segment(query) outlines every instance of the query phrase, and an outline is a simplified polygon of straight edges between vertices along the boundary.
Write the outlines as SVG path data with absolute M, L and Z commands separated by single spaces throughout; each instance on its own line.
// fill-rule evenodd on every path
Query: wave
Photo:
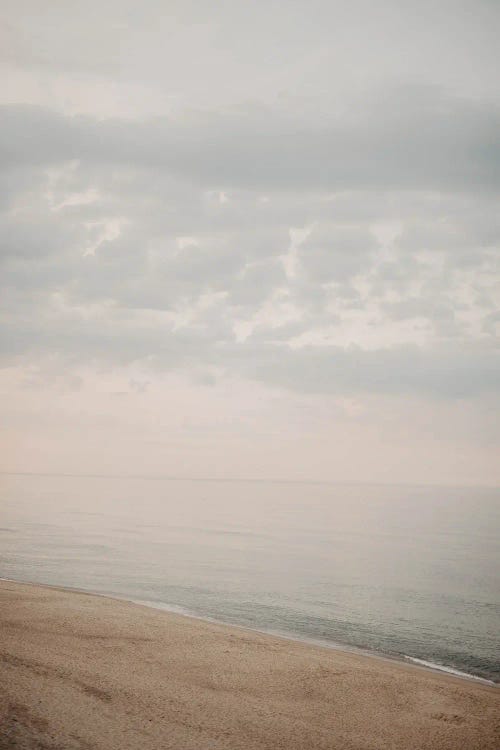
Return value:
M 201 617 L 197 615 L 190 610 L 179 605 L 168 604 L 161 602 L 131 598 L 113 596 L 112 598 L 116 598 L 121 600 L 130 602 L 151 608 L 169 612 L 174 614 L 178 614 L 196 619 L 208 620 L 210 618 Z
M 491 685 L 497 685 L 494 681 L 483 678 L 476 675 L 461 671 L 451 667 L 440 664 L 415 657 L 404 655 L 405 660 L 430 669 L 446 673 L 463 678 L 469 679 Z

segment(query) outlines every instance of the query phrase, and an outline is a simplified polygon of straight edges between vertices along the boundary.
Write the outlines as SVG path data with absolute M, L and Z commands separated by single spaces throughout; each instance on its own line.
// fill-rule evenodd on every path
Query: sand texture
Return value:
M 177 750 L 227 750 L 394 749 L 498 750 L 500 746 L 499 719 L 499 689 L 437 674 L 408 665 L 318 647 L 206 622 L 111 599 L 50 588 L 0 581 L 0 748 L 143 750 L 171 748 Z

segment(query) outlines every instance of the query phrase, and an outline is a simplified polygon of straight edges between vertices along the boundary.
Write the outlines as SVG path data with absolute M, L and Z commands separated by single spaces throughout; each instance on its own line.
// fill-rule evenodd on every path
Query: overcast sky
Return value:
M 500 4 L 494 0 L 374 1 L 288 0 L 262 2 L 166 0 L 3 0 L 0 91 L 0 191 L 2 470 L 192 476 L 494 484 L 499 483 L 499 390 L 500 106 L 499 71 Z

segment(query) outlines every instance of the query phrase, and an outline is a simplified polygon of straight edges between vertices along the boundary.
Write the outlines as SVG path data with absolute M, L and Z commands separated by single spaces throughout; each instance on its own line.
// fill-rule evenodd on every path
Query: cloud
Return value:
M 474 0 L 433 2 L 316 0 L 260 4 L 171 1 L 168 14 L 159 0 L 94 3 L 6 0 L 0 67 L 0 380 L 9 411 L 5 442 L 19 453 L 13 464 L 95 471 L 122 470 L 124 454 L 140 464 L 144 473 L 179 472 L 253 475 L 420 479 L 487 481 L 497 476 L 495 406 L 498 401 L 500 122 L 498 87 L 498 4 Z
M 352 395 L 361 393 L 390 394 L 394 395 L 415 394 L 447 399 L 475 397 L 479 394 L 497 392 L 500 369 L 500 358 L 499 353 L 480 346 L 431 348 L 424 349 L 408 345 L 372 351 L 353 348 L 329 347 L 306 347 L 293 351 L 260 350 L 253 353 L 254 366 L 249 364 L 250 370 L 258 379 L 310 393 L 328 393 Z
M 86 117 L 69 117 L 41 108 L 21 106 L 4 106 L 0 117 L 1 161 L 5 167 L 27 164 L 51 165 L 77 160 L 93 165 L 97 164 L 160 170 L 208 188 L 273 189 L 299 190 L 398 189 L 457 190 L 462 191 L 499 189 L 500 181 L 500 152 L 497 135 L 500 127 L 500 110 L 495 103 L 460 99 L 430 86 L 398 88 L 383 96 L 322 122 L 302 122 L 268 109 L 258 109 L 240 113 L 194 112 L 183 117 L 137 122 L 114 120 L 100 121 Z
M 299 248 L 298 257 L 302 272 L 306 278 L 316 283 L 336 281 L 343 282 L 360 273 L 371 263 L 370 255 L 376 251 L 377 245 L 376 239 L 368 229 L 357 226 L 328 225 L 318 224 L 310 232 Z
M 232 100 L 231 106 L 187 106 L 151 118 L 140 112 L 129 118 L 77 114 L 30 104 L 7 104 L 0 109 L 0 248 L 4 362 L 54 355 L 72 362 L 105 362 L 108 366 L 140 361 L 153 368 L 229 373 L 300 392 L 345 394 L 368 393 L 418 393 L 435 398 L 471 398 L 495 389 L 498 255 L 500 231 L 496 208 L 500 186 L 500 108 L 494 96 L 476 97 L 428 79 L 393 79 L 385 74 L 360 96 L 357 88 L 339 98 L 334 91 L 310 97 L 292 93 L 254 101 Z M 73 61 L 67 72 L 120 77 L 104 44 L 91 62 L 83 49 L 72 51 L 63 39 L 50 55 L 24 48 L 16 31 L 7 57 L 10 66 L 59 71 L 63 58 Z M 318 25 L 308 26 L 300 39 L 294 22 L 283 32 L 300 57 L 297 64 L 302 73 L 319 65 L 309 46 Z M 238 24 L 239 11 L 229 12 L 223 24 L 214 27 L 208 14 L 195 34 L 203 44 L 222 35 L 224 24 Z M 176 23 L 184 34 L 194 11 L 188 8 Z M 123 29 L 124 38 L 134 43 L 140 39 L 139 29 Z M 398 27 L 401 20 L 390 5 L 383 9 Z M 321 60 L 330 60 L 328 50 L 321 48 Z M 350 27 L 354 20 L 348 12 L 343 21 Z M 105 36 L 113 47 L 115 31 Z
M 12 152 L 0 229 L 3 296 L 4 362 L 55 355 L 71 362 L 105 362 L 108 366 L 141 361 L 153 368 L 204 371 L 209 368 L 301 392 L 342 394 L 371 393 L 418 393 L 437 398 L 469 398 L 494 390 L 499 368 L 494 346 L 498 227 L 490 183 L 485 192 L 456 191 L 435 194 L 432 175 L 424 188 L 398 192 L 384 183 L 383 170 L 375 190 L 367 190 L 364 179 L 357 189 L 334 192 L 322 185 L 321 173 L 313 189 L 289 176 L 285 191 L 277 173 L 259 176 L 258 185 L 242 187 L 249 174 L 242 168 L 259 139 L 266 140 L 273 127 L 262 136 L 253 121 L 254 134 L 246 140 L 233 133 L 227 144 L 230 127 L 201 129 L 203 118 L 188 126 L 181 140 L 180 156 L 171 148 L 180 131 L 171 133 L 165 123 L 98 122 L 85 118 L 70 118 L 31 108 L 15 108 L 10 130 Z M 208 179 L 207 160 L 197 175 L 193 167 L 205 144 L 215 144 L 226 167 Z M 320 148 L 312 136 L 295 142 L 294 170 Z M 346 165 L 352 157 L 354 183 L 359 160 L 356 138 L 342 157 Z M 217 181 L 225 169 L 230 185 L 223 194 Z M 371 136 L 377 154 L 377 124 L 375 117 Z M 402 132 L 410 119 L 401 114 Z M 288 168 L 282 154 L 275 163 Z M 239 142 L 241 159 L 231 149 Z M 475 176 L 485 171 L 479 160 Z M 326 148 L 322 160 L 332 159 Z

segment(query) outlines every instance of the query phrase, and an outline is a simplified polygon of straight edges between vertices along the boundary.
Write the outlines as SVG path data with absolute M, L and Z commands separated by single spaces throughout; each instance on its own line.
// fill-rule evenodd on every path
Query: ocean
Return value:
M 1 475 L 0 480 L 0 577 L 69 587 L 124 598 L 201 617 L 331 645 L 365 650 L 500 682 L 500 489 L 378 485 L 17 475 Z

